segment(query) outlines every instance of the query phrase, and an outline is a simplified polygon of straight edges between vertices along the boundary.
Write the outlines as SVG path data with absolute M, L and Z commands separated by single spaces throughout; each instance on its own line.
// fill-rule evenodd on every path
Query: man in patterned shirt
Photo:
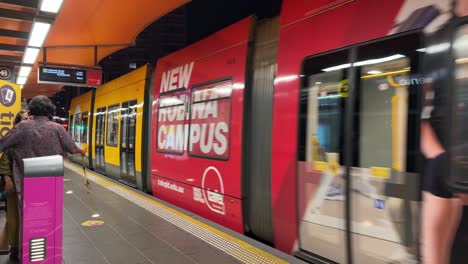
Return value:
M 9 148 L 13 148 L 15 152 L 15 158 L 13 164 L 13 174 L 15 182 L 16 191 L 21 193 L 21 183 L 23 178 L 22 169 L 22 159 L 36 157 L 56 155 L 63 155 L 67 153 L 80 153 L 84 155 L 85 151 L 75 145 L 73 140 L 64 128 L 59 124 L 49 120 L 53 115 L 55 110 L 55 106 L 48 97 L 40 95 L 33 98 L 30 102 L 28 107 L 34 120 L 23 121 L 10 130 L 9 133 L 0 139 L 0 151 L 4 151 Z

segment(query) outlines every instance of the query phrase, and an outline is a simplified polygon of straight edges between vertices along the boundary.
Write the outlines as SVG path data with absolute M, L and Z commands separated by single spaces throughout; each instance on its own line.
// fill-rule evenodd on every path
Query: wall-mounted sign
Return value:
M 38 83 L 62 84 L 65 85 L 77 86 L 96 87 L 102 85 L 102 72 L 98 70 L 90 69 L 77 68 L 67 67 L 48 65 L 40 65 L 38 72 Z
M 0 80 L 11 81 L 13 82 L 15 77 L 14 74 L 14 69 L 13 67 L 5 66 L 0 66 Z

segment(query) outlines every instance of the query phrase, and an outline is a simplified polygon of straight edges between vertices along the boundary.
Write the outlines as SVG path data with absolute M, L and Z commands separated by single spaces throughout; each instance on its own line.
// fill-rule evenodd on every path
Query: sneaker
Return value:
M 336 187 L 332 185 L 333 186 L 330 186 L 325 197 L 326 200 L 340 201 L 344 201 L 345 199 L 345 195 L 344 197 L 343 191 L 341 187 Z

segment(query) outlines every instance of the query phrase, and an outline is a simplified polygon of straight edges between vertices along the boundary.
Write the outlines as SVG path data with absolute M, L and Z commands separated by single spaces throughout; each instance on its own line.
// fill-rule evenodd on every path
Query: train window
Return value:
M 129 110 L 129 106 L 128 102 L 124 102 L 122 103 L 121 114 L 121 147 L 123 148 L 127 148 L 127 136 L 128 124 Z
M 104 144 L 105 123 L 105 115 L 106 109 L 104 106 L 103 108 L 99 108 L 97 109 L 96 118 L 96 143 L 95 141 L 96 146 L 103 146 Z
M 106 107 L 102 107 L 97 109 L 97 113 L 95 114 L 96 118 L 96 130 L 95 147 L 96 169 L 105 172 L 104 146 L 105 128 Z
M 408 169 L 408 162 L 414 167 L 417 162 L 414 154 L 419 150 L 416 137 L 418 133 L 414 116 L 418 116 L 419 95 L 423 84 L 418 67 L 420 43 L 420 35 L 410 34 L 357 47 L 357 60 L 353 63 L 356 80 L 354 85 L 355 93 L 354 133 L 353 148 L 355 157 L 351 174 L 351 220 L 353 224 L 351 231 L 354 237 L 358 237 L 364 242 L 353 247 L 354 263 L 369 263 L 392 262 L 391 256 L 402 250 L 409 248 L 417 248 L 419 226 L 418 222 L 420 186 L 419 175 Z M 374 256 L 370 256 L 367 244 L 378 243 L 382 243 L 382 247 Z M 399 248 L 392 248 L 395 243 L 399 244 Z
M 186 149 L 187 143 L 187 128 L 186 124 L 187 114 L 186 110 L 187 104 L 187 96 L 186 91 L 180 91 L 169 94 L 163 95 L 159 97 L 158 121 L 157 128 L 157 151 L 163 153 L 179 155 L 182 155 Z
M 74 138 L 73 138 L 75 142 L 80 142 L 80 136 L 81 122 L 81 115 L 80 113 L 76 113 L 74 116 L 74 133 L 73 131 Z
M 229 78 L 218 81 L 210 82 L 193 86 L 191 93 L 189 141 L 189 154 L 193 156 L 226 160 L 229 158 L 229 144 L 231 109 L 232 82 Z
M 135 141 L 136 129 L 137 109 L 138 105 L 137 104 L 137 100 L 134 100 L 129 102 L 129 106 L 128 125 L 128 148 L 130 149 L 134 149 L 135 147 Z
M 304 61 L 300 97 L 298 164 L 298 187 L 300 215 L 300 248 L 340 263 L 346 262 L 346 255 L 335 253 L 339 247 L 345 253 L 345 222 L 351 222 L 351 239 L 361 243 L 353 243 L 353 255 L 355 263 L 380 263 L 393 261 L 389 257 L 407 249 L 417 247 L 419 186 L 419 176 L 417 171 L 419 107 L 422 81 L 418 69 L 420 36 L 415 33 L 401 36 L 309 58 Z M 340 165 L 344 159 L 344 150 L 350 151 L 349 173 Z M 351 218 L 346 218 L 346 199 L 349 199 Z M 333 244 L 323 233 L 332 234 L 335 238 Z M 353 62 L 347 60 L 352 52 L 357 59 Z M 352 130 L 345 128 L 346 119 L 352 126 Z M 377 249 L 367 246 L 377 243 L 381 246 Z M 354 112 L 345 111 L 346 107 Z
M 70 115 L 69 120 L 69 126 L 68 130 L 69 134 L 72 138 L 74 138 L 73 131 L 74 127 L 73 122 L 73 115 Z
M 345 256 L 341 252 L 345 251 L 342 243 L 345 239 L 345 226 L 343 221 L 345 209 L 345 191 L 344 187 L 346 182 L 341 165 L 343 158 L 343 149 L 345 132 L 344 125 L 345 105 L 348 97 L 347 90 L 349 65 L 346 60 L 349 54 L 346 50 L 306 59 L 303 65 L 303 85 L 300 92 L 299 139 L 298 151 L 299 155 L 298 167 L 299 205 L 305 212 L 300 220 L 300 244 L 303 249 L 318 254 L 335 261 L 342 263 Z M 328 255 L 320 250 L 321 244 L 325 242 L 336 248 L 341 248 L 340 254 Z M 333 242 L 324 240 L 321 234 L 326 232 L 332 233 L 336 238 Z M 323 221 L 323 219 L 334 219 L 334 221 Z
M 107 124 L 106 145 L 116 147 L 118 144 L 118 138 L 119 130 L 118 132 L 119 125 L 118 120 L 119 122 L 120 105 L 113 105 L 108 107 L 107 120 Z
M 84 112 L 83 114 L 82 112 L 81 123 L 81 129 L 80 142 L 85 143 L 87 143 L 88 135 L 88 112 Z
M 455 76 L 453 89 L 452 104 L 453 106 L 452 111 L 453 115 L 452 119 L 451 136 L 452 153 L 451 158 L 451 172 L 449 178 L 450 182 L 458 187 L 461 187 L 467 191 L 468 179 L 467 173 L 468 169 L 468 156 L 467 152 L 468 134 L 468 77 L 468 24 L 464 24 L 459 26 L 455 34 L 453 44 L 453 56 L 455 60 L 454 68 L 455 72 Z

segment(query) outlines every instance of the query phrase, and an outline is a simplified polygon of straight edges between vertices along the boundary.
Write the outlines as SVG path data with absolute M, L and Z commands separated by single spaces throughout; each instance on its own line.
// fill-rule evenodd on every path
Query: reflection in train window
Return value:
M 408 35 L 364 45 L 357 48 L 357 62 L 354 63 L 356 76 L 355 93 L 354 132 L 356 136 L 353 147 L 358 158 L 354 160 L 351 175 L 351 216 L 353 237 L 361 239 L 364 243 L 354 246 L 354 263 L 384 263 L 393 262 L 392 256 L 400 252 L 407 255 L 409 259 L 416 259 L 410 251 L 418 246 L 420 185 L 418 174 L 414 173 L 417 165 L 418 141 L 418 133 L 417 124 L 420 118 L 418 108 L 422 86 L 422 81 L 418 71 L 419 52 L 417 50 L 421 48 L 419 34 Z M 378 254 L 371 255 L 366 244 L 378 243 L 384 245 Z M 392 248 L 396 244 L 400 246 Z
M 197 85 L 192 87 L 190 112 L 189 145 L 189 154 L 193 156 L 226 160 L 229 158 L 229 144 L 231 108 L 232 81 L 230 79 Z
M 393 168 L 397 170 L 405 170 L 406 158 L 406 139 L 408 103 L 408 92 L 409 82 L 410 62 L 408 58 L 402 55 L 391 61 L 360 67 L 360 74 L 361 78 L 360 83 L 360 119 L 359 162 L 358 167 L 370 167 L 375 166 L 389 168 Z
M 451 140 L 450 144 L 452 149 L 450 173 L 449 181 L 465 188 L 468 181 L 468 166 L 467 168 L 468 160 L 467 148 L 468 138 L 468 65 L 468 25 L 465 24 L 458 27 L 454 37 L 453 50 L 455 77 L 453 82 L 452 109 L 452 113 Z
M 118 138 L 119 130 L 118 132 L 119 121 L 120 105 L 113 105 L 108 107 L 107 120 L 107 129 L 106 142 L 107 146 L 117 146 L 118 144 Z
M 99 108 L 97 109 L 96 118 L 96 143 L 95 141 L 96 146 L 102 146 L 104 145 L 105 127 L 105 115 L 106 109 L 104 106 L 103 108 Z
M 187 98 L 186 91 L 180 91 L 160 96 L 158 100 L 159 104 L 157 126 L 157 140 L 156 144 L 158 152 L 178 155 L 182 155 L 186 149 L 187 136 L 186 119 L 186 110 Z
M 73 131 L 74 127 L 73 120 L 73 115 L 70 115 L 69 120 L 69 126 L 68 131 L 69 135 L 73 138 L 72 139 L 74 138 Z
M 84 112 L 82 115 L 81 120 L 81 125 L 80 132 L 81 130 L 80 142 L 83 143 L 87 143 L 88 135 L 88 112 Z
M 76 113 L 74 116 L 74 130 L 73 134 L 74 136 L 73 138 L 75 142 L 80 142 L 80 131 L 82 119 L 81 121 L 81 115 L 80 113 Z

